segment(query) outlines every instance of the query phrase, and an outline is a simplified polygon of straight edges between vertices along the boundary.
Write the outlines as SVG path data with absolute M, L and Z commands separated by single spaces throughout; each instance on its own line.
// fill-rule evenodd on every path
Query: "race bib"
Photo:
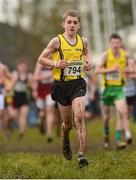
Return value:
M 83 65 L 82 61 L 73 61 L 69 63 L 68 67 L 64 69 L 64 76 L 80 76 L 82 71 L 82 65 Z
M 109 73 L 106 75 L 106 79 L 109 80 L 119 80 L 120 79 L 119 72 L 112 72 L 110 73 Z
M 5 99 L 4 95 L 0 94 L 0 110 L 3 110 L 5 106 Z
M 17 82 L 17 84 L 16 84 L 14 89 L 16 90 L 14 91 L 21 92 L 25 92 L 26 90 L 26 84 L 21 82 Z

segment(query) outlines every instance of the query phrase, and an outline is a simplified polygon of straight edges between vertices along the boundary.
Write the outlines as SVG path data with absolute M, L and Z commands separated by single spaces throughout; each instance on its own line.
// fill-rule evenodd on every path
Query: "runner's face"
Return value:
M 21 73 L 26 73 L 27 71 L 27 65 L 24 63 L 20 64 L 17 66 L 18 71 Z
M 66 32 L 70 35 L 75 35 L 79 29 L 80 28 L 80 24 L 78 18 L 76 17 L 68 16 L 62 24 L 62 25 L 65 30 L 65 32 Z
M 113 39 L 115 38 L 111 39 L 110 43 L 111 47 L 113 50 L 117 50 L 121 48 L 121 40 L 119 39 Z

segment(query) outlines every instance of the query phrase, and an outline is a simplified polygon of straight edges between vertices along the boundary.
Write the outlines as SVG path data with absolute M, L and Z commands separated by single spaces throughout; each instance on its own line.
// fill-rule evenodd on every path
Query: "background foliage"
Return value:
M 38 57 L 42 50 L 46 46 L 50 39 L 57 35 L 59 33 L 63 32 L 61 25 L 61 17 L 63 13 L 66 9 L 73 8 L 79 10 L 82 16 L 83 14 L 80 0 L 20 0 L 14 0 L 15 6 L 11 5 L 11 1 L 7 0 L 1 0 L 1 10 L 4 15 L 4 21 L 0 25 L 0 60 L 8 64 L 11 69 L 13 68 L 20 57 L 27 56 L 30 60 L 31 68 L 32 70 Z M 114 10 L 115 14 L 116 28 L 117 31 L 121 29 L 126 28 L 133 25 L 132 9 L 132 5 L 130 0 L 113 0 Z M 92 33 L 92 13 L 90 7 L 90 1 L 88 0 L 83 1 L 84 9 L 87 14 L 87 18 L 89 26 L 89 34 L 91 41 L 91 48 L 94 49 L 94 37 Z M 102 37 L 104 36 L 104 26 L 103 13 L 104 13 L 102 8 L 104 3 L 106 3 L 106 0 L 99 0 L 98 2 L 100 17 L 100 21 Z M 103 39 L 100 43 L 104 46 L 106 45 Z M 84 27 L 81 25 L 81 33 Z

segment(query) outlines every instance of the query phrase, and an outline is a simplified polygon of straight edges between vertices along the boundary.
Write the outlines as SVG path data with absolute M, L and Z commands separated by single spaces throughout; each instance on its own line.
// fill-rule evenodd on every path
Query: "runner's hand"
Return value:
M 65 69 L 68 65 L 68 64 L 66 60 L 60 60 L 56 62 L 56 66 L 54 66 L 62 69 Z
M 94 69 L 94 68 L 89 62 L 85 62 L 85 69 L 88 71 L 92 69 Z
M 119 71 L 119 67 L 116 66 L 112 68 L 111 67 L 110 72 L 118 72 Z
M 37 90 L 33 90 L 32 93 L 33 98 L 36 99 L 37 99 L 38 95 Z

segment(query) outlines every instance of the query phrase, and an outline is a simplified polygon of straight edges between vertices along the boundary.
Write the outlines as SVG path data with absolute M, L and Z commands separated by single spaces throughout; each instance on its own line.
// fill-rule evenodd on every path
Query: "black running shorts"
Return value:
M 132 96 L 130 97 L 126 97 L 127 104 L 130 105 L 134 105 L 136 101 L 136 96 Z
M 73 99 L 77 97 L 85 96 L 86 92 L 86 83 L 84 79 L 82 78 L 78 79 L 69 81 L 54 81 L 53 85 L 52 86 L 52 90 L 51 95 L 53 100 L 65 106 L 71 105 Z

